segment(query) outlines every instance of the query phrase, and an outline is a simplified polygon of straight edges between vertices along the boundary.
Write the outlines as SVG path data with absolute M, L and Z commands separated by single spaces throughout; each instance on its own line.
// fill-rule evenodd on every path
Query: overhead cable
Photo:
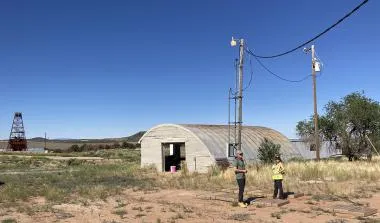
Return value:
M 253 70 L 252 66 L 251 55 L 249 55 L 250 70 L 250 79 L 248 85 L 242 90 L 244 91 L 249 88 L 252 82 L 253 76 Z
M 269 68 L 262 63 L 258 57 L 254 56 L 254 57 L 256 60 L 266 71 L 274 76 L 279 79 L 283 81 L 289 82 L 296 83 L 304 81 L 313 75 L 310 75 L 312 74 L 306 76 L 301 79 L 297 80 L 292 80 L 281 77 L 283 76 L 278 75 L 270 70 Z M 249 49 L 245 49 L 249 52 L 253 55 L 253 54 Z
M 248 52 L 257 58 L 261 58 L 265 59 L 279 57 L 293 52 L 310 43 L 317 39 L 335 27 L 349 17 L 355 12 L 368 2 L 368 0 L 364 0 L 362 3 L 357 6 L 350 12 L 336 22 L 332 25 L 311 39 L 299 45 L 292 49 L 282 53 L 268 56 L 264 56 L 253 54 L 252 52 Z

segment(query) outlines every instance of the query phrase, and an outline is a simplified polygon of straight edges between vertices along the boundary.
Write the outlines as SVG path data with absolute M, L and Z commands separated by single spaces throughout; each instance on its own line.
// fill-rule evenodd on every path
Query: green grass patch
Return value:
M 119 215 L 122 219 L 126 214 L 127 216 L 127 211 L 122 209 L 119 209 L 113 212 L 113 214 Z
M 16 220 L 12 218 L 7 218 L 9 219 L 5 219 L 0 222 L 2 223 L 17 223 L 17 221 Z

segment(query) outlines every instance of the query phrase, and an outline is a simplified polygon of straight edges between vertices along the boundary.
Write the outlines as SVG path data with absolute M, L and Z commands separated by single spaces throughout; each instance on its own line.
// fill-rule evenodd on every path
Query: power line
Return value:
M 270 70 L 270 69 L 261 62 L 258 57 L 254 56 L 254 57 L 256 60 L 266 71 L 274 76 L 279 79 L 283 81 L 289 82 L 296 83 L 304 81 L 313 75 L 310 75 L 312 74 L 306 76 L 301 79 L 297 80 L 292 80 L 284 78 L 279 75 L 278 75 Z M 252 53 L 248 48 L 247 50 L 250 54 Z
M 295 51 L 317 39 L 329 31 L 349 17 L 355 12 L 361 8 L 362 6 L 368 2 L 368 0 L 364 0 L 362 3 L 357 6 L 350 12 L 340 19 L 335 23 L 326 29 L 322 32 L 317 35 L 313 38 L 307 41 L 292 49 L 282 53 L 274 55 L 268 56 L 262 56 L 254 54 L 253 53 L 249 51 L 249 53 L 256 57 L 256 59 L 259 58 L 263 58 L 265 59 L 278 57 L 283 56 L 287 54 L 291 53 Z
M 251 55 L 249 55 L 250 71 L 250 79 L 247 85 L 248 86 L 246 86 L 241 90 L 243 91 L 247 90 L 250 86 L 252 82 L 253 78 L 253 71 L 252 64 Z M 234 61 L 235 73 L 236 76 L 237 74 L 237 65 L 236 61 Z M 235 90 L 233 93 L 230 87 L 230 93 L 235 96 L 236 96 L 237 92 Z
M 248 85 L 242 90 L 244 91 L 250 87 L 253 77 L 253 70 L 252 66 L 251 55 L 249 55 L 250 70 L 250 79 Z
M 234 96 L 235 97 L 236 97 L 237 91 L 237 83 L 238 69 L 237 70 L 238 66 L 238 59 L 235 59 L 234 61 L 235 77 L 235 87 L 233 92 L 231 88 L 229 90 L 230 94 Z

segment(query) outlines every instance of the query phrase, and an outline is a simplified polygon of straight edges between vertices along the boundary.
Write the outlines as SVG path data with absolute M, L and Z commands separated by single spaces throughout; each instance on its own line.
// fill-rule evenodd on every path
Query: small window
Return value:
M 316 147 L 315 144 L 310 144 L 310 151 L 316 151 Z
M 170 150 L 169 154 L 170 156 L 174 155 L 174 146 L 175 145 L 171 144 L 169 146 L 169 152 Z
M 235 157 L 236 153 L 237 145 L 236 143 L 231 143 L 227 144 L 227 156 L 230 157 Z

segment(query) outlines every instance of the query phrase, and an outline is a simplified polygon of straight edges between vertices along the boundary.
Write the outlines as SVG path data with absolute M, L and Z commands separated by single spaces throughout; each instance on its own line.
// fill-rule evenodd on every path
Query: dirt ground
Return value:
M 161 190 L 145 192 L 141 191 L 125 190 L 122 195 L 111 197 L 104 201 L 82 201 L 68 204 L 50 205 L 42 198 L 35 198 L 21 205 L 7 208 L 0 210 L 0 221 L 6 222 L 74 222 L 83 223 L 88 222 L 101 223 L 134 222 L 151 222 L 155 223 L 162 222 L 233 222 L 323 222 L 378 222 L 380 216 L 376 215 L 366 218 L 366 220 L 350 214 L 336 214 L 327 211 L 324 209 L 334 204 L 346 203 L 343 201 L 316 201 L 307 196 L 294 199 L 289 199 L 290 203 L 281 207 L 261 207 L 253 204 L 245 208 L 236 207 L 231 203 L 222 201 L 208 200 L 203 200 L 196 197 L 201 191 L 171 190 Z M 367 204 L 372 208 L 380 209 L 380 194 L 374 194 L 371 198 L 356 200 L 363 204 Z

